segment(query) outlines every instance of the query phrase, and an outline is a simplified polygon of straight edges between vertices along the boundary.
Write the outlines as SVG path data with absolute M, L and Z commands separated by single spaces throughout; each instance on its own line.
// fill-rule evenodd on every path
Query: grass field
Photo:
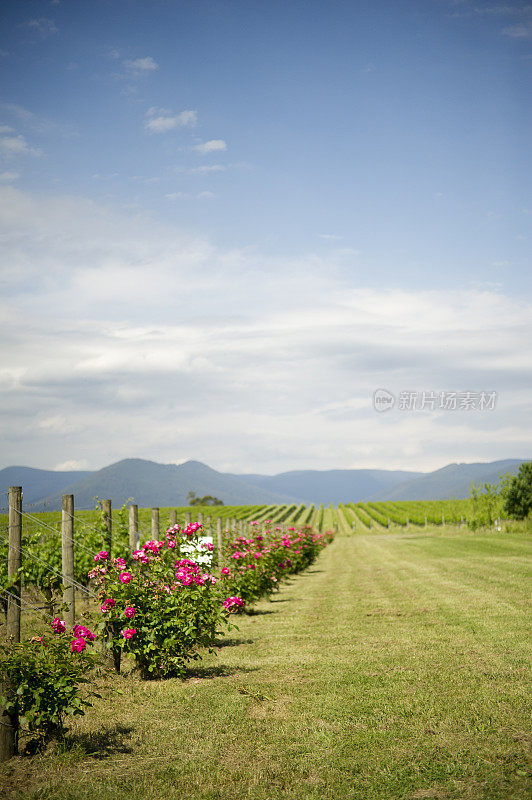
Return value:
M 139 682 L 132 674 L 99 679 L 101 698 L 86 716 L 73 724 L 65 747 L 31 757 L 20 757 L 0 767 L 0 795 L 16 798 L 171 800 L 278 800 L 388 800 L 433 798 L 522 800 L 530 796 L 527 786 L 527 745 L 530 740 L 527 670 L 530 655 L 527 619 L 527 537 L 516 534 L 474 534 L 430 529 L 426 532 L 339 536 L 309 571 L 295 578 L 270 602 L 259 603 L 255 614 L 238 619 L 239 630 L 221 642 L 217 656 L 207 656 L 186 681 Z

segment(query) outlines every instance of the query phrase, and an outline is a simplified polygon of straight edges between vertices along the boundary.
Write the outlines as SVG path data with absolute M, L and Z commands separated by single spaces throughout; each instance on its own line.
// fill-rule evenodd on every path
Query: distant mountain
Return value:
M 419 472 L 378 470 L 356 469 L 347 470 L 328 470 L 324 471 L 310 470 L 291 471 L 272 476 L 253 474 L 232 475 L 247 483 L 268 490 L 294 496 L 300 498 L 300 502 L 320 504 L 363 501 L 372 495 L 408 480 L 423 475 Z
M 297 502 L 297 498 L 249 484 L 237 478 L 216 471 L 198 461 L 189 461 L 180 465 L 162 464 L 140 459 L 126 459 L 89 474 L 63 487 L 58 492 L 43 498 L 33 506 L 34 510 L 54 510 L 61 507 L 61 494 L 74 494 L 76 509 L 93 508 L 95 497 L 111 499 L 114 506 L 120 506 L 132 498 L 140 507 L 186 506 L 188 492 L 192 490 L 199 496 L 208 494 L 218 497 L 227 505 L 254 504 L 280 504 Z
M 26 505 L 49 495 L 60 493 L 67 487 L 73 483 L 82 480 L 92 473 L 88 471 L 58 471 L 44 470 L 20 466 L 13 466 L 0 470 L 0 490 L 6 490 L 11 486 L 23 486 L 23 500 Z
M 188 492 L 192 490 L 199 496 L 209 494 L 220 498 L 227 505 L 289 504 L 293 503 L 320 504 L 374 500 L 412 500 L 457 498 L 469 496 L 471 481 L 496 483 L 503 472 L 517 473 L 523 459 L 511 459 L 488 463 L 452 464 L 430 473 L 384 470 L 309 470 L 291 471 L 272 476 L 253 474 L 223 474 L 195 460 L 180 465 L 162 464 L 140 459 L 126 459 L 96 471 L 55 472 L 24 467 L 9 467 L 0 471 L 0 491 L 18 484 L 24 489 L 24 505 L 32 511 L 61 509 L 62 494 L 74 494 L 77 509 L 94 508 L 94 497 L 110 498 L 115 506 L 120 506 L 132 498 L 140 507 L 181 506 L 186 505 Z
M 377 492 L 372 496 L 371 500 L 435 500 L 451 498 L 464 498 L 470 495 L 471 482 L 474 481 L 478 484 L 489 483 L 498 483 L 501 475 L 507 472 L 513 474 L 517 473 L 520 465 L 525 459 L 508 459 L 487 463 L 451 464 L 435 471 L 401 483 L 384 491 Z

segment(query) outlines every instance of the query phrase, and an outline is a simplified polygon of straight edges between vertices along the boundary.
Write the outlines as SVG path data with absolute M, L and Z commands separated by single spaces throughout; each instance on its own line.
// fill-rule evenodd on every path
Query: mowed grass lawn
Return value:
M 212 800 L 299 798 L 307 800 L 395 800 L 401 798 L 505 798 L 527 798 L 527 745 L 529 741 L 527 586 L 528 541 L 521 535 L 428 532 L 338 537 L 309 571 L 291 580 L 272 601 L 259 604 L 255 615 L 238 618 L 239 631 L 222 641 L 217 656 L 207 656 L 186 681 L 139 682 L 133 674 L 101 679 L 98 687 L 104 696 L 86 716 L 71 724 L 72 735 L 63 750 L 13 760 L 0 768 L 0 795 L 25 798 Z M 123 694 L 111 694 L 113 685 Z

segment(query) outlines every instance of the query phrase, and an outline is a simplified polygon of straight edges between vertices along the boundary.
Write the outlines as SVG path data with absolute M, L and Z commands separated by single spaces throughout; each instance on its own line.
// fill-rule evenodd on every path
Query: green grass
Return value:
M 165 800 L 340 800 L 448 799 L 461 800 L 523 800 L 529 796 L 526 783 L 528 734 L 527 669 L 529 658 L 526 592 L 528 541 L 522 534 L 474 534 L 430 529 L 427 533 L 362 534 L 337 538 L 308 572 L 293 579 L 272 601 L 258 604 L 256 614 L 238 619 L 239 630 L 221 644 L 217 657 L 209 656 L 187 680 L 140 683 L 133 674 L 99 680 L 104 696 L 87 716 L 74 723 L 66 746 L 37 756 L 15 759 L 0 768 L 0 795 L 17 798 Z

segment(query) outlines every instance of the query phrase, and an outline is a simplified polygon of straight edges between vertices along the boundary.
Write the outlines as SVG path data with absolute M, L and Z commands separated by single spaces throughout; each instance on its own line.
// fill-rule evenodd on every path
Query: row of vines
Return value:
M 113 514 L 114 535 L 111 549 L 101 549 L 109 525 L 101 511 L 91 521 L 88 514 L 76 515 L 75 580 L 78 590 L 85 593 L 85 609 L 71 628 L 63 620 L 60 533 L 54 520 L 23 514 L 22 565 L 17 577 L 24 587 L 18 601 L 31 620 L 24 630 L 37 635 L 27 636 L 19 644 L 4 636 L 0 642 L 0 669 L 3 679 L 0 695 L 3 731 L 11 726 L 16 732 L 15 741 L 28 734 L 41 744 L 51 737 L 63 734 L 67 715 L 82 714 L 91 701 L 91 674 L 103 667 L 120 671 L 126 656 L 142 679 L 185 677 L 189 663 L 200 658 L 205 649 L 212 653 L 217 636 L 234 628 L 235 615 L 247 612 L 258 599 L 272 595 L 286 577 L 307 569 L 335 534 L 315 532 L 305 521 L 318 517 L 316 508 L 303 506 L 279 515 L 284 519 L 296 513 L 302 524 L 289 526 L 255 519 L 244 526 L 239 524 L 224 530 L 220 549 L 206 536 L 201 522 L 188 520 L 168 527 L 160 540 L 142 537 L 144 543 L 136 549 L 129 548 L 126 506 Z M 5 573 L 6 555 L 5 545 L 1 557 L 0 593 L 5 601 L 13 595 L 15 581 Z

